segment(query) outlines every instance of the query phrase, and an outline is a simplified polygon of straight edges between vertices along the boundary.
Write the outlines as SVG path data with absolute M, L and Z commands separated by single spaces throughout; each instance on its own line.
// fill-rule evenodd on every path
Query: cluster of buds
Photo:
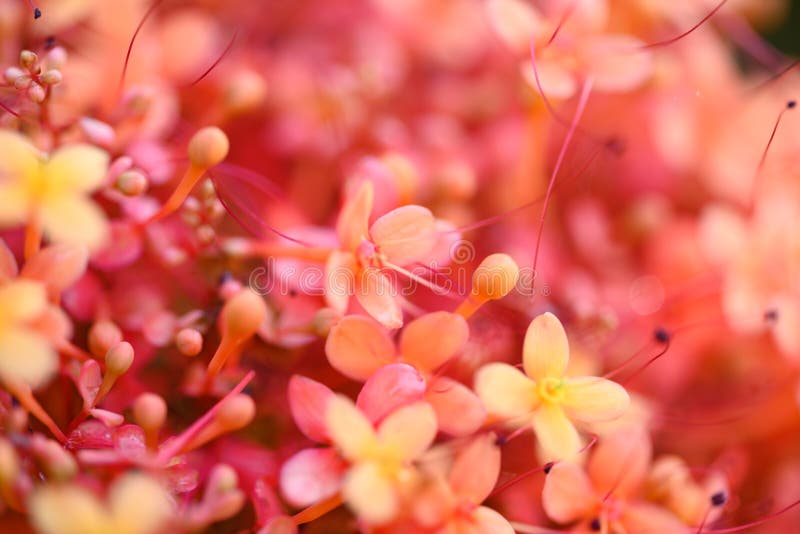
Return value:
M 66 50 L 59 45 L 46 52 L 45 57 L 41 60 L 35 52 L 28 50 L 21 50 L 19 57 L 19 66 L 8 67 L 4 72 L 4 78 L 6 82 L 20 92 L 25 94 L 29 100 L 40 105 L 46 99 L 51 87 L 62 82 L 62 74 L 60 70 L 66 60 Z

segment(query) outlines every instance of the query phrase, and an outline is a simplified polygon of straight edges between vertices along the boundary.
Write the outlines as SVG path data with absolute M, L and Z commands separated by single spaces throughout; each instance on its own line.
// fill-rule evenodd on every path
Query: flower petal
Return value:
M 523 361 L 525 372 L 528 376 L 536 380 L 546 377 L 560 378 L 564 374 L 569 358 L 569 349 L 567 337 L 564 328 L 556 316 L 548 312 L 536 317 L 530 324 L 526 332 L 523 347 Z
M 31 210 L 31 197 L 27 192 L 23 184 L 16 182 L 4 182 L 0 179 L 0 225 L 4 227 L 8 227 L 20 225 L 26 222 Z M 3 171 L 0 166 L 0 173 Z
M 597 495 L 588 476 L 580 466 L 570 462 L 559 462 L 554 465 L 546 476 L 542 494 L 542 505 L 546 514 L 557 523 L 569 523 L 585 517 L 589 514 L 597 503 Z
M 97 250 L 107 241 L 110 230 L 104 213 L 95 203 L 88 199 L 73 195 L 62 196 L 49 198 L 41 207 L 40 215 L 42 226 L 49 239 L 54 242 L 78 245 L 85 245 L 91 251 Z
M 488 0 L 485 4 L 490 25 L 493 29 L 508 46 L 517 53 L 526 51 L 532 38 L 536 35 L 537 30 L 542 27 L 542 16 L 533 6 L 522 0 Z
M 404 360 L 425 372 L 432 372 L 460 351 L 468 339 L 469 331 L 466 321 L 461 315 L 442 311 L 424 315 L 408 323 L 400 336 L 399 349 Z
M 488 497 L 495 485 L 500 472 L 501 453 L 499 448 L 495 443 L 496 437 L 494 433 L 485 433 L 474 438 L 467 446 L 462 449 L 456 457 L 448 477 L 450 486 L 455 494 L 460 498 L 471 504 L 480 504 Z
M 425 379 L 416 369 L 409 365 L 401 363 L 395 363 L 383 367 L 375 371 L 365 383 L 357 398 L 356 405 L 368 418 L 373 424 L 377 424 L 389 414 L 403 406 L 424 400 L 426 385 Z
M 515 530 L 505 517 L 493 509 L 483 506 L 478 506 L 471 514 L 473 532 L 476 534 L 514 534 Z
M 486 411 L 479 397 L 468 388 L 461 383 L 447 377 L 438 377 L 430 384 L 425 395 L 425 400 L 431 404 L 436 414 L 440 431 L 453 436 L 467 436 L 477 431 L 486 419 Z
M 108 171 L 109 155 L 104 151 L 94 146 L 83 144 L 76 144 L 72 145 L 65 145 L 53 152 L 44 167 L 46 178 L 54 188 L 70 193 L 81 192 L 87 193 L 93 191 L 102 185 Z
M 110 491 L 109 500 L 110 508 L 115 521 L 116 528 L 109 530 L 119 532 L 133 532 L 139 534 L 146 534 L 160 531 L 173 512 L 173 504 L 169 495 L 162 485 L 152 478 L 141 474 L 126 474 L 116 481 Z
M 351 315 L 343 318 L 332 328 L 327 339 L 325 349 L 328 360 L 332 367 L 347 376 L 356 380 L 363 381 L 370 377 L 377 369 L 394 361 L 395 353 L 394 342 L 375 320 L 365 316 Z
M 667 532 L 685 532 L 688 528 L 676 516 L 667 510 L 659 506 L 653 504 L 642 502 L 634 502 L 625 507 L 621 521 L 627 532 L 634 532 L 644 534 L 659 534 Z
M 348 252 L 334 251 L 329 256 L 325 266 L 325 296 L 326 304 L 341 314 L 345 313 L 347 309 L 350 295 L 354 294 L 355 286 L 355 278 L 356 268 L 353 254 Z
M 411 460 L 416 458 L 428 449 L 436 437 L 437 429 L 437 423 L 436 416 L 431 406 L 425 402 L 419 402 L 400 408 L 385 418 L 378 428 L 378 438 L 383 446 L 390 446 L 400 460 Z
M 603 495 L 613 490 L 615 496 L 622 498 L 634 495 L 642 484 L 649 471 L 652 453 L 652 447 L 648 434 L 643 428 L 634 426 L 625 428 L 604 437 L 595 448 L 587 466 L 587 470 L 597 492 Z
M 296 424 L 303 434 L 314 441 L 325 443 L 329 441 L 325 419 L 328 403 L 335 395 L 327 386 L 306 377 L 295 375 L 289 380 L 288 389 L 288 400 L 291 413 Z
M 18 272 L 18 268 L 15 256 L 8 247 L 4 241 L 0 238 L 0 284 L 5 284 L 8 280 L 16 277 Z M 2 201 L 0 201 L 0 205 L 2 205 Z
M 489 414 L 505 418 L 514 418 L 531 413 L 536 407 L 539 401 L 536 391 L 536 385 L 519 370 L 507 364 L 501 363 L 490 363 L 480 368 L 475 375 L 475 390 Z
M 34 491 L 29 502 L 31 518 L 38 531 L 44 534 L 80 534 L 106 531 L 110 525 L 109 516 L 99 501 L 88 491 L 78 486 L 61 486 L 48 484 L 40 486 L 38 490 Z
M 546 96 L 550 98 L 567 100 L 577 92 L 578 84 L 573 73 L 566 69 L 557 61 L 541 59 L 537 59 L 535 73 L 531 62 L 526 62 L 522 64 L 521 69 L 523 77 L 528 84 L 536 91 L 539 92 L 539 85 Z M 537 85 L 536 75 L 538 74 L 539 83 Z
M 622 34 L 604 34 L 599 36 L 587 37 L 581 47 L 581 53 L 585 66 L 588 70 L 587 74 L 593 78 L 595 88 L 600 91 L 615 92 L 622 92 L 634 90 L 640 86 L 651 76 L 653 69 L 652 52 L 643 49 L 643 43 L 637 38 Z
M 377 438 L 374 430 L 368 419 L 355 405 L 350 399 L 341 395 L 337 395 L 328 402 L 325 419 L 329 436 L 334 444 L 338 447 L 344 457 L 352 461 L 358 460 L 368 451 L 377 445 Z
M 385 477 L 380 468 L 374 462 L 364 462 L 351 468 L 344 480 L 342 493 L 345 501 L 353 510 L 359 518 L 370 524 L 377 525 L 389 522 L 396 516 L 399 506 L 399 501 L 397 493 L 391 481 Z
M 37 176 L 40 170 L 41 161 L 37 150 L 22 134 L 3 129 L 0 133 L 0 182 L 6 181 L 20 183 L 24 183 Z M 6 205 L 0 204 L 5 209 Z
M 426 259 L 437 240 L 434 215 L 426 208 L 415 205 L 407 205 L 395 209 L 378 218 L 370 228 L 370 235 L 380 252 L 386 256 L 389 262 L 401 266 L 407 265 Z
M 3 378 L 22 381 L 34 389 L 47 381 L 57 369 L 57 356 L 45 337 L 23 328 L 13 328 L 0 331 L 0 374 Z
M 581 449 L 582 443 L 577 431 L 560 406 L 554 404 L 544 403 L 533 414 L 533 426 L 544 457 L 548 460 L 560 460 L 573 458 Z
M 355 250 L 363 240 L 368 237 L 369 219 L 372 210 L 374 193 L 372 183 L 364 182 L 354 195 L 347 200 L 343 206 L 337 221 L 336 230 L 343 249 L 349 251 Z
M 8 325 L 8 322 L 16 322 L 31 321 L 43 313 L 47 304 L 45 286 L 39 282 L 19 279 L 0 287 L 0 325 Z
M 402 314 L 395 291 L 390 279 L 377 268 L 367 268 L 358 273 L 355 283 L 356 297 L 359 303 L 370 315 L 387 328 L 393 329 L 401 327 L 403 323 Z
M 572 418 L 584 422 L 599 422 L 613 420 L 623 415 L 630 403 L 630 398 L 625 388 L 615 382 L 598 377 L 578 377 L 566 379 L 564 391 L 565 395 L 562 405 Z
M 298 507 L 305 507 L 332 496 L 340 489 L 342 480 L 346 470 L 346 465 L 332 448 L 313 448 L 301 450 L 286 461 L 281 468 L 280 477 L 280 486 L 282 494 L 291 505 Z

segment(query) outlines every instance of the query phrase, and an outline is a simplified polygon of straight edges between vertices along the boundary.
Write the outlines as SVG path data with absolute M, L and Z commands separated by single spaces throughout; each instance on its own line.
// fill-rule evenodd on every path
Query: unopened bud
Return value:
M 128 342 L 122 341 L 113 346 L 107 353 L 105 359 L 107 373 L 119 376 L 123 374 L 129 369 L 133 362 L 134 358 L 134 351 L 132 346 Z
M 54 85 L 59 84 L 62 80 L 62 75 L 60 71 L 56 69 L 49 69 L 42 74 L 41 79 L 44 84 L 49 85 Z
M 26 76 L 25 72 L 21 69 L 17 67 L 8 67 L 4 72 L 4 77 L 5 81 L 9 84 L 15 84 L 17 80 L 25 76 Z
M 512 258 L 505 254 L 492 254 L 484 259 L 473 274 L 472 296 L 480 300 L 493 300 L 501 298 L 508 294 L 516 285 L 519 274 L 519 268 Z
M 238 476 L 235 470 L 230 466 L 226 464 L 216 464 L 213 468 L 209 476 L 209 479 L 207 485 L 208 490 L 215 494 L 222 494 L 236 489 L 238 484 Z
M 107 147 L 114 143 L 115 139 L 115 130 L 108 124 L 98 120 L 86 117 L 84 117 L 79 120 L 79 126 L 88 139 L 94 143 L 102 146 Z
M 103 357 L 114 346 L 122 341 L 122 332 L 113 322 L 106 320 L 100 320 L 93 324 L 89 331 L 88 338 L 88 346 L 92 354 L 97 357 Z
M 141 172 L 134 170 L 128 170 L 119 175 L 116 181 L 116 188 L 121 192 L 127 196 L 136 196 L 140 195 L 146 191 L 149 184 L 147 179 Z
M 250 337 L 256 333 L 266 316 L 267 311 L 265 302 L 259 295 L 248 289 L 243 289 L 226 302 L 222 310 L 220 318 L 220 324 L 223 334 L 234 339 L 242 339 Z
M 31 83 L 30 87 L 27 89 L 27 93 L 28 97 L 32 102 L 37 103 L 41 103 L 45 100 L 46 96 L 46 92 L 43 86 L 42 86 L 37 83 Z
M 195 356 L 201 352 L 203 344 L 203 338 L 200 332 L 192 328 L 184 328 L 178 332 L 175 338 L 175 343 L 179 351 L 186 356 Z
M 67 59 L 67 53 L 65 49 L 61 46 L 56 46 L 48 51 L 46 59 L 48 67 L 54 69 L 58 69 L 64 65 Z
M 244 394 L 239 394 L 230 398 L 219 406 L 219 410 L 215 416 L 220 428 L 226 432 L 237 430 L 244 427 L 252 421 L 255 415 L 256 410 L 255 403 L 252 398 Z
M 29 69 L 35 65 L 38 60 L 37 54 L 29 50 L 21 50 L 19 58 L 19 63 L 24 69 Z
M 146 431 L 151 431 L 159 429 L 164 425 L 167 415 L 167 408 L 166 403 L 162 397 L 153 393 L 142 393 L 135 401 L 133 405 L 133 417 L 136 423 Z
M 191 164 L 197 167 L 204 168 L 208 168 L 216 165 L 223 161 L 227 155 L 229 150 L 229 142 L 225 133 L 220 129 L 216 127 L 207 127 L 198 131 L 191 139 L 188 146 L 188 154 Z

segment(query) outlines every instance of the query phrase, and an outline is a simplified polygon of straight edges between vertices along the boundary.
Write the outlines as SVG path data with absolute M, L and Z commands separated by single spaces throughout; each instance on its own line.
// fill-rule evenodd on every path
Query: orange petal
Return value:
M 530 323 L 525 336 L 523 347 L 523 363 L 526 374 L 535 380 L 545 377 L 552 377 L 559 378 L 563 376 L 568 363 L 569 351 L 567 336 L 561 323 L 556 316 L 548 312 L 538 316 Z
M 334 449 L 330 448 L 313 448 L 301 450 L 286 461 L 281 468 L 280 477 L 280 487 L 283 495 L 291 505 L 298 507 L 305 507 L 332 496 L 339 491 L 342 479 L 346 470 L 346 464 L 339 458 Z
M 0 327 L 7 326 L 14 323 L 33 320 L 43 313 L 47 304 L 45 285 L 38 282 L 18 279 L 0 287 Z
M 471 525 L 474 530 L 470 531 L 476 534 L 514 534 L 515 530 L 505 517 L 496 511 L 485 506 L 481 506 L 472 511 L 471 518 Z
M 388 415 L 403 406 L 424 400 L 426 385 L 425 379 L 416 369 L 409 365 L 401 363 L 387 365 L 375 371 L 368 379 L 359 393 L 356 404 L 374 425 L 380 422 Z
M 773 308 L 777 311 L 777 320 L 773 326 L 773 335 L 778 348 L 786 355 L 795 359 L 795 361 L 800 361 L 800 327 L 800 303 L 796 297 L 783 296 L 774 300 Z
M 559 460 L 573 458 L 580 450 L 582 446 L 581 440 L 573 424 L 567 417 L 562 408 L 554 404 L 544 403 L 533 413 L 532 424 L 544 457 L 548 460 Z
M 480 399 L 468 388 L 459 382 L 446 377 L 438 377 L 430 384 L 425 395 L 425 400 L 431 404 L 436 414 L 440 431 L 453 436 L 467 436 L 477 431 L 486 419 L 486 411 Z
M 425 402 L 420 402 L 402 407 L 385 418 L 378 428 L 378 437 L 382 445 L 390 447 L 397 454 L 399 459 L 408 460 L 416 458 L 428 449 L 435 438 L 437 431 L 436 415 L 430 405 Z
M 337 395 L 328 402 L 325 419 L 328 433 L 332 441 L 339 449 L 344 457 L 352 461 L 360 459 L 377 445 L 377 437 L 371 424 L 364 414 L 359 410 L 350 399 L 341 395 Z
M 395 356 L 395 348 L 394 343 L 377 322 L 368 317 L 352 315 L 343 318 L 331 330 L 326 342 L 325 350 L 329 363 L 337 370 L 347 376 L 356 380 L 363 381 L 370 377 L 376 370 L 393 361 Z
M 0 284 L 4 283 L 9 279 L 16 277 L 18 270 L 16 260 L 13 254 L 2 239 L 0 239 Z
M 378 465 L 372 462 L 365 462 L 355 466 L 347 473 L 343 485 L 343 496 L 345 501 L 353 510 L 360 519 L 370 524 L 377 525 L 385 524 L 395 518 L 399 508 L 399 499 L 391 480 L 386 477 Z
M 604 35 L 586 38 L 581 48 L 581 53 L 588 76 L 593 77 L 595 90 L 611 92 L 623 92 L 635 89 L 643 84 L 651 76 L 653 69 L 652 52 L 642 49 L 643 43 L 638 39 L 629 35 L 617 34 L 602 34 Z
M 539 402 L 535 383 L 529 379 L 519 370 L 507 364 L 501 363 L 490 363 L 480 368 L 477 372 L 475 378 L 475 391 L 490 414 L 505 418 L 514 418 L 531 413 L 536 407 Z
M 565 395 L 562 405 L 571 418 L 585 422 L 599 422 L 613 420 L 624 414 L 630 403 L 630 398 L 625 388 L 612 381 L 597 377 L 579 377 L 567 379 L 564 388 Z
M 546 476 L 542 496 L 542 505 L 546 514 L 553 520 L 559 523 L 569 523 L 585 517 L 592 512 L 597 503 L 597 495 L 588 477 L 582 468 L 574 463 L 566 462 L 559 462 L 553 466 Z
M 493 29 L 508 46 L 516 52 L 523 52 L 527 50 L 531 39 L 535 37 L 537 31 L 542 25 L 542 16 L 533 6 L 522 0 L 489 0 L 485 3 L 489 21 Z
M 355 288 L 355 284 L 356 268 L 353 254 L 348 252 L 334 251 L 329 256 L 325 266 L 325 296 L 326 304 L 341 314 L 345 313 L 347 309 L 350 295 L 354 294 Z
M 701 245 L 704 251 L 714 263 L 721 263 L 729 261 L 739 254 L 744 251 L 747 243 L 748 233 L 743 217 L 733 209 L 725 206 L 712 205 L 703 209 L 700 217 L 699 236 Z
M 407 205 L 393 210 L 378 218 L 372 225 L 369 231 L 372 239 L 379 249 L 380 253 L 384 254 L 391 263 L 402 266 L 411 264 L 426 259 L 437 240 L 434 217 L 428 209 L 417 205 Z
M 538 72 L 534 72 L 533 66 L 531 62 L 526 62 L 522 64 L 521 68 L 524 79 L 531 87 L 535 91 L 539 92 L 539 85 L 546 96 L 550 98 L 567 100 L 577 92 L 578 85 L 574 74 L 562 66 L 559 62 L 550 60 L 541 60 L 537 59 L 536 67 Z M 539 82 L 537 85 L 536 74 L 538 73 Z
M 355 250 L 362 241 L 368 237 L 369 219 L 372 209 L 374 192 L 371 182 L 364 182 L 354 195 L 346 201 L 341 211 L 337 222 L 336 231 L 343 249 L 349 251 Z
M 671 532 L 687 532 L 687 527 L 676 516 L 667 510 L 659 506 L 642 502 L 629 503 L 625 508 L 621 521 L 627 532 L 635 532 L 645 534 L 649 533 L 653 534 Z
M 425 372 L 431 372 L 444 363 L 460 351 L 468 339 L 469 331 L 466 321 L 462 316 L 447 312 L 441 311 L 424 315 L 410 322 L 404 329 L 400 337 L 399 348 L 404 360 Z
M 649 471 L 650 467 L 652 448 L 648 434 L 642 427 L 629 427 L 603 437 L 595 448 L 587 467 L 589 475 L 598 494 L 604 495 L 612 490 L 615 496 L 622 498 L 634 495 L 642 484 Z
M 496 437 L 494 433 L 486 433 L 476 437 L 463 449 L 459 453 L 454 462 L 449 475 L 449 482 L 453 492 L 468 503 L 477 504 L 481 503 L 489 496 L 495 485 L 500 472 L 501 453 L 499 448 L 495 443 Z
M 304 435 L 315 441 L 323 443 L 328 442 L 327 428 L 325 420 L 328 403 L 335 395 L 327 386 L 306 377 L 295 375 L 289 380 L 287 393 L 290 410 L 295 423 Z
M 393 329 L 401 327 L 403 323 L 402 314 L 395 291 L 390 279 L 377 268 L 362 269 L 355 280 L 356 298 L 361 305 L 370 315 L 387 328 Z

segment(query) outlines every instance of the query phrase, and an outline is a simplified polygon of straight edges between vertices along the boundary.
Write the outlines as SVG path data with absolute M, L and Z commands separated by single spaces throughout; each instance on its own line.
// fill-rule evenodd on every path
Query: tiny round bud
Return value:
M 239 394 L 230 398 L 220 406 L 216 418 L 220 425 L 227 431 L 237 430 L 244 427 L 252 421 L 255 415 L 256 410 L 255 403 L 252 398 L 244 394 Z
M 241 339 L 249 337 L 255 334 L 266 317 L 267 311 L 265 302 L 261 297 L 249 289 L 243 289 L 226 302 L 222 310 L 220 318 L 220 324 L 224 335 L 229 335 L 236 339 Z
M 217 464 L 212 468 L 207 485 L 210 490 L 217 494 L 221 494 L 236 489 L 238 484 L 238 476 L 235 470 L 230 466 L 226 464 Z
M 207 127 L 198 131 L 191 139 L 188 146 L 188 156 L 192 165 L 203 168 L 208 168 L 218 164 L 224 160 L 228 153 L 229 149 L 229 142 L 225 133 L 220 129 L 216 127 Z
M 509 255 L 497 253 L 486 257 L 478 267 L 473 275 L 472 295 L 480 299 L 492 300 L 501 298 L 508 294 L 516 285 L 519 274 L 519 267 Z
M 112 126 L 104 122 L 95 119 L 84 117 L 78 121 L 79 126 L 88 139 L 94 143 L 106 147 L 110 146 L 115 140 L 116 134 Z
M 23 70 L 17 67 L 8 67 L 4 72 L 4 77 L 5 81 L 9 84 L 15 84 L 18 79 L 22 77 L 26 76 Z
M 93 324 L 88 333 L 88 346 L 91 353 L 97 357 L 102 357 L 114 346 L 122 341 L 122 332 L 113 322 L 106 320 L 100 320 Z
M 67 53 L 65 49 L 61 46 L 56 46 L 47 52 L 47 57 L 46 59 L 48 67 L 53 69 L 57 69 L 63 66 L 67 59 Z
M 30 100 L 35 103 L 41 103 L 45 100 L 46 96 L 46 92 L 43 86 L 42 86 L 37 83 L 31 83 L 30 87 L 27 90 L 27 95 Z
M 134 401 L 133 408 L 133 418 L 137 424 L 146 430 L 155 430 L 160 428 L 164 425 L 167 415 L 167 407 L 166 403 L 162 397 L 153 393 L 143 393 Z
M 196 233 L 198 240 L 203 244 L 207 245 L 212 243 L 216 237 L 216 233 L 212 226 L 206 224 L 202 224 L 197 228 Z
M 201 352 L 203 344 L 203 338 L 200 332 L 191 328 L 184 328 L 178 332 L 175 338 L 175 343 L 179 351 L 186 356 L 195 356 Z
M 29 50 L 21 50 L 19 58 L 19 63 L 23 68 L 28 69 L 34 66 L 38 59 L 37 54 Z
M 119 175 L 116 181 L 116 188 L 126 196 L 138 196 L 146 191 L 149 183 L 146 177 L 140 172 L 136 170 L 128 170 Z
M 224 96 L 224 102 L 232 114 L 245 112 L 257 107 L 264 101 L 267 91 L 267 86 L 262 76 L 254 71 L 247 69 L 234 73 L 228 81 Z
M 42 74 L 41 79 L 44 84 L 49 85 L 55 85 L 61 82 L 63 78 L 61 72 L 56 69 L 49 69 Z
M 28 89 L 33 83 L 32 79 L 27 75 L 23 75 L 15 80 L 14 85 L 15 89 L 20 91 Z
M 126 372 L 132 364 L 134 359 L 134 351 L 132 346 L 127 342 L 123 341 L 118 343 L 109 350 L 106 355 L 105 360 L 107 372 L 118 376 Z

